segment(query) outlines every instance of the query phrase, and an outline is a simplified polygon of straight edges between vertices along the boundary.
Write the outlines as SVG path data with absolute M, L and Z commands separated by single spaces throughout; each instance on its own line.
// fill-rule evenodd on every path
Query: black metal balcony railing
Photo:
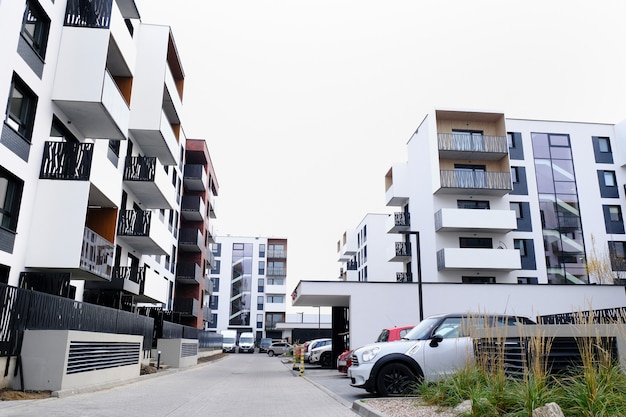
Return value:
M 182 281 L 188 281 L 199 284 L 202 277 L 202 272 L 201 268 L 197 263 L 193 262 L 179 262 L 176 266 L 176 279 Z
M 462 133 L 438 133 L 438 142 L 439 150 L 452 151 L 475 152 L 495 153 L 504 154 L 508 153 L 508 145 L 507 138 L 503 136 L 475 135 Z
M 59 142 L 45 141 L 43 156 L 40 171 L 40 179 L 78 180 L 83 181 L 89 180 L 93 153 L 93 144 L 89 143 L 81 143 Z
M 358 268 L 357 262 L 355 261 L 348 261 L 346 264 L 346 270 L 351 270 L 356 271 Z
M 156 157 L 126 157 L 124 173 L 124 181 L 154 181 L 156 172 Z
M 174 311 L 182 314 L 183 315 L 197 317 L 199 312 L 199 301 L 194 298 L 175 298 L 174 303 Z
M 184 179 L 194 179 L 199 180 L 203 178 L 204 169 L 203 165 L 197 164 L 186 164 L 184 168 Z
M 470 171 L 458 170 L 440 170 L 441 187 L 446 188 L 485 189 L 494 190 L 512 190 L 511 176 L 510 173 L 502 172 Z
M 90 229 L 85 226 L 84 231 L 83 241 L 80 259 L 80 265 L 81 269 L 88 271 L 103 278 L 110 280 L 111 278 L 114 253 L 114 245 Z
M 411 246 L 409 242 L 395 242 L 395 252 L 396 256 L 411 256 Z
M 111 18 L 112 0 L 68 0 L 66 10 L 64 26 L 68 26 L 94 28 L 109 28 Z
M 152 211 L 147 211 L 122 210 L 121 209 L 119 217 L 117 234 L 120 236 L 149 236 L 151 217 Z
M 399 282 L 412 282 L 412 273 L 408 272 L 397 272 L 396 275 L 396 281 Z
M 120 267 L 122 266 L 113 268 L 112 282 L 116 280 L 130 281 L 134 283 L 139 284 L 145 280 L 145 267 Z
M 406 212 L 395 212 L 394 215 L 394 222 L 395 226 L 410 226 L 410 214 Z

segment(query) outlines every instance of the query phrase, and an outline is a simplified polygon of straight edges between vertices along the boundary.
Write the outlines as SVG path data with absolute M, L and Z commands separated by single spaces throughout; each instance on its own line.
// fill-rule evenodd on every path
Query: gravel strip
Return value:
M 392 398 L 368 399 L 363 401 L 366 405 L 387 417 L 456 417 L 456 415 L 451 407 L 429 406 L 423 405 L 419 398 L 411 397 L 406 398 Z

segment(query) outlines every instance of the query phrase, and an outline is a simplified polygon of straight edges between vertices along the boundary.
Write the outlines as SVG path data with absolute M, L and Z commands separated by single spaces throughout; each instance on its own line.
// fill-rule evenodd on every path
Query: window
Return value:
M 257 296 L 257 310 L 263 310 L 264 306 L 264 297 L 262 296 Z
M 282 295 L 268 295 L 267 298 L 267 302 L 270 303 L 284 303 L 284 296 Z
M 208 324 L 208 328 L 216 328 L 217 326 L 217 315 L 216 313 L 212 313 L 211 316 L 211 320 Z
M 265 244 L 260 244 L 259 247 L 259 257 L 261 258 L 265 258 Z
M 268 279 L 267 277 L 267 284 L 270 285 L 285 285 L 285 281 L 284 278 L 269 277 Z
M 538 278 L 534 277 L 518 277 L 517 279 L 517 283 L 520 284 L 538 284 Z
M 457 208 L 462 209 L 490 209 L 490 202 L 488 201 L 476 200 L 457 200 Z
M 30 142 L 34 121 L 37 102 L 37 98 L 34 94 L 18 76 L 14 75 L 11 86 L 9 105 L 7 111 L 6 123 L 13 129 Z
M 626 242 L 620 241 L 609 241 L 608 243 L 611 266 L 613 271 L 622 271 L 626 270 Z
M 474 237 L 470 238 L 466 237 L 459 237 L 460 244 L 460 248 L 489 248 L 489 249 L 493 248 L 492 239 L 490 238 L 480 238 Z
M 23 182 L 13 175 L 0 167 L 0 227 L 16 232 L 23 187 Z
M 221 265 L 221 261 L 216 259 L 215 264 L 211 270 L 210 273 L 215 275 L 220 274 Z
M 522 206 L 521 202 L 510 202 L 510 209 L 515 212 L 516 216 L 516 219 L 520 219 L 523 218 Z
M 596 163 L 613 163 L 613 159 L 611 146 L 609 137 L 601 137 L 593 136 L 592 139 L 593 146 L 595 158 Z
M 39 56 L 43 60 L 45 56 L 50 24 L 50 20 L 43 11 L 38 3 L 33 0 L 26 1 L 27 2 L 22 24 L 22 29 L 21 34 L 26 41 Z
M 524 156 L 521 133 L 519 132 L 507 132 L 507 140 L 509 151 L 509 158 L 512 160 L 523 160 Z
M 258 274 L 260 275 L 264 275 L 265 273 L 265 261 L 259 261 L 258 266 Z
M 211 278 L 212 286 L 212 292 L 219 292 L 220 278 Z
M 263 278 L 259 278 L 258 281 L 258 292 L 263 293 L 264 291 L 264 280 Z
M 605 171 L 603 172 L 604 178 L 604 185 L 608 187 L 616 187 L 615 171 Z
M 526 243 L 524 240 L 520 239 L 515 239 L 514 242 L 514 248 L 519 250 L 521 258 L 526 256 Z
M 519 178 L 518 167 L 511 167 L 511 179 L 513 184 L 515 184 L 519 182 Z
M 610 206 L 609 209 L 610 220 L 614 222 L 621 221 L 622 221 L 621 207 L 617 206 Z
M 462 279 L 462 283 L 469 284 L 495 284 L 496 282 L 495 277 L 481 277 L 467 276 L 463 276 Z
M 263 314 L 257 314 L 256 319 L 256 328 L 262 328 L 263 326 Z
M 610 142 L 608 137 L 599 137 L 598 139 L 598 143 L 599 151 L 602 153 L 610 153 L 611 149 Z
M 217 295 L 211 295 L 210 298 L 209 304 L 209 308 L 212 310 L 217 310 L 219 305 L 219 296 Z

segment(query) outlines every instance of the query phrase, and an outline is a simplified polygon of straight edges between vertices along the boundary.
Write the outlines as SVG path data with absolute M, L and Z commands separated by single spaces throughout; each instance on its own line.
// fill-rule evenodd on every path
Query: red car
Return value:
M 414 326 L 401 326 L 403 327 L 386 328 L 382 330 L 375 342 L 390 342 L 400 340 L 407 332 L 411 330 Z M 345 350 L 337 359 L 337 368 L 339 372 L 343 373 L 347 373 L 348 368 L 351 366 L 351 358 L 352 350 Z

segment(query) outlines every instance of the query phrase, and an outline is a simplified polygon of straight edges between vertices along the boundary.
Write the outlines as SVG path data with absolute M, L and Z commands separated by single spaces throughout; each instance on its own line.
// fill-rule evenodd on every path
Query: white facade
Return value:
M 214 283 L 210 306 L 214 318 L 208 328 L 219 332 L 223 330 L 237 330 L 238 334 L 245 332 L 254 332 L 257 341 L 264 337 L 279 339 L 288 337 L 280 324 L 285 323 L 287 302 L 287 239 L 277 238 L 252 237 L 218 236 L 212 248 L 216 266 L 211 271 L 211 278 Z
M 0 137 L 0 201 L 5 201 L 0 234 L 0 282 L 27 287 L 119 308 L 139 305 L 158 306 L 170 311 L 173 305 L 176 255 L 182 186 L 185 135 L 181 125 L 184 76 L 174 39 L 168 26 L 142 25 L 134 0 L 103 1 L 95 15 L 81 16 L 75 0 L 0 2 L 0 102 L 8 103 Z
M 347 281 L 362 281 L 389 282 L 406 281 L 407 275 L 402 269 L 402 264 L 388 262 L 386 255 L 388 250 L 393 244 L 396 237 L 387 233 L 389 229 L 395 227 L 393 214 L 379 213 L 368 213 L 355 229 L 346 230 L 337 244 L 339 260 L 341 264 L 340 271 L 340 280 Z
M 625 123 L 612 125 L 593 123 L 508 119 L 500 112 L 433 110 L 423 120 L 407 144 L 407 162 L 394 164 L 385 177 L 386 206 L 397 207 L 392 226 L 387 229 L 395 241 L 388 247 L 387 261 L 400 265 L 412 278 L 408 283 L 322 282 L 301 281 L 293 292 L 293 306 L 323 305 L 346 309 L 349 319 L 349 342 L 352 348 L 371 341 L 377 331 L 386 326 L 414 324 L 424 317 L 437 313 L 472 311 L 523 315 L 533 318 L 542 315 L 625 307 L 626 299 L 623 284 L 626 277 L 626 235 L 623 221 L 626 175 Z M 343 244 L 351 240 L 345 238 L 338 246 L 341 263 L 349 258 L 341 257 Z M 369 233 L 368 241 L 383 240 L 383 236 Z

